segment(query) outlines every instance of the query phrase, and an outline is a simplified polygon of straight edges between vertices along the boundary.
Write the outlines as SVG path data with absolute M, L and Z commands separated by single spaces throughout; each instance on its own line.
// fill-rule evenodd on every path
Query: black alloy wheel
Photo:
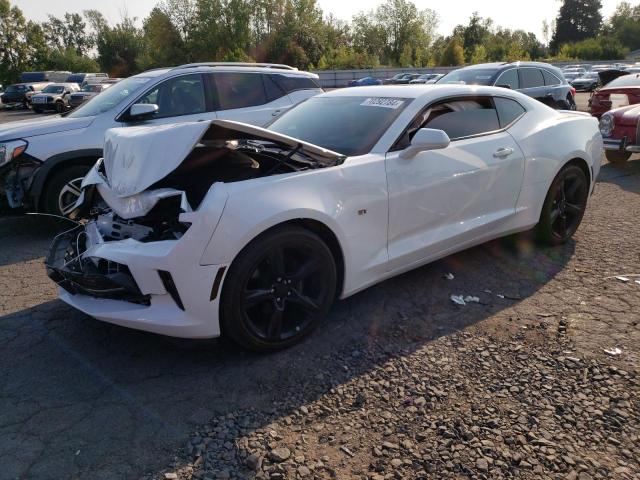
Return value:
M 582 169 L 575 165 L 569 165 L 560 171 L 554 180 L 548 192 L 537 229 L 540 239 L 548 244 L 557 245 L 564 243 L 575 233 L 583 218 L 589 194 L 589 183 Z
M 310 333 L 325 317 L 335 297 L 337 276 L 334 258 L 326 244 L 314 233 L 305 229 L 291 226 L 268 232 L 250 243 L 238 256 L 232 265 L 223 286 L 220 310 L 223 332 L 245 348 L 260 351 L 276 350 L 294 344 Z

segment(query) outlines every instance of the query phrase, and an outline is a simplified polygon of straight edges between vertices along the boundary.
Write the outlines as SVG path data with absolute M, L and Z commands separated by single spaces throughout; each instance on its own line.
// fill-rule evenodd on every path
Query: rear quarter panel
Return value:
M 596 118 L 578 112 L 556 111 L 545 108 L 539 108 L 526 114 L 523 118 L 510 128 L 509 132 L 519 144 L 525 153 L 525 171 L 522 189 L 517 205 L 520 220 L 530 227 L 538 222 L 543 203 L 551 183 L 560 170 L 572 159 L 583 159 L 589 167 L 590 175 L 589 181 L 593 184 L 599 172 L 603 149 L 602 139 Z

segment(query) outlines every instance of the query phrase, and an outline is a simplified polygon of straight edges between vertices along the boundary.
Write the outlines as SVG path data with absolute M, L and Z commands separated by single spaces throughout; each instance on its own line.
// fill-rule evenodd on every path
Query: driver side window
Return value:
M 162 118 L 202 113 L 206 111 L 206 105 L 202 77 L 200 74 L 190 74 L 169 79 L 163 82 L 141 97 L 136 103 L 154 104 L 158 105 L 158 110 L 154 118 Z
M 500 129 L 498 116 L 490 97 L 471 97 L 447 100 L 434 105 L 426 112 L 424 121 L 420 128 L 431 128 L 445 131 L 451 140 L 489 133 Z

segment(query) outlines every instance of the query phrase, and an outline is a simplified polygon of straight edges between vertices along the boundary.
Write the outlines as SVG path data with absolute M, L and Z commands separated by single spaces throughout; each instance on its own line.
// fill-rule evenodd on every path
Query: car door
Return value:
M 251 72 L 216 72 L 208 75 L 208 84 L 216 105 L 218 118 L 252 124 L 258 126 L 266 126 L 269 122 L 292 106 L 292 102 L 285 93 L 278 89 L 276 85 L 271 83 L 265 74 Z
M 399 154 L 401 149 L 397 148 L 387 154 L 386 161 L 389 195 L 389 222 L 388 245 L 391 271 L 439 256 L 500 230 L 502 223 L 514 214 L 524 172 L 524 155 L 517 144 L 500 122 L 493 99 L 489 97 L 460 97 L 437 103 L 425 111 L 414 127 L 442 129 L 450 136 L 451 144 L 445 149 L 420 152 L 413 159 L 402 159 Z M 411 127 L 404 135 L 410 136 Z M 524 109 L 516 103 L 522 114 Z M 403 146 L 408 145 L 407 137 Z
M 152 87 L 140 96 L 134 103 L 153 104 L 158 105 L 158 110 L 152 117 L 142 121 L 136 121 L 135 124 L 165 124 L 182 122 L 212 120 L 216 118 L 216 114 L 207 104 L 204 86 L 204 79 L 202 74 L 187 74 L 169 78 Z
M 550 106 L 554 105 L 553 93 L 550 88 L 546 87 L 541 69 L 533 67 L 520 67 L 518 70 L 519 74 L 520 90 L 521 92 Z
M 568 93 L 569 89 L 568 85 L 564 84 L 560 78 L 548 70 L 542 69 L 544 79 L 547 90 L 547 96 L 553 98 L 553 105 L 549 105 L 555 108 L 566 108 L 566 96 Z

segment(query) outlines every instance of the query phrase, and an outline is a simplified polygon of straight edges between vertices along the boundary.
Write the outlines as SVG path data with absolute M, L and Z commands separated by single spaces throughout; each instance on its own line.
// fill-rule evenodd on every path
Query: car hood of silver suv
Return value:
M 8 123 L 0 126 L 0 142 L 17 139 L 28 139 L 33 137 L 85 128 L 93 123 L 94 117 L 76 118 L 65 117 L 56 115 L 55 116 L 37 120 L 26 120 Z

